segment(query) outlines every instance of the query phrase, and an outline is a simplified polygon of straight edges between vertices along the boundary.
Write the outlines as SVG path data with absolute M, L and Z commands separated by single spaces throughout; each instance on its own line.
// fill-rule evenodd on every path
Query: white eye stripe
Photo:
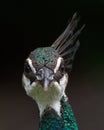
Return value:
M 29 58 L 27 58 L 27 61 L 31 69 L 34 73 L 36 73 L 36 69 L 34 68 L 32 64 L 32 60 Z
M 57 61 L 56 68 L 55 66 L 54 73 L 56 73 L 60 66 L 62 58 L 60 56 Z

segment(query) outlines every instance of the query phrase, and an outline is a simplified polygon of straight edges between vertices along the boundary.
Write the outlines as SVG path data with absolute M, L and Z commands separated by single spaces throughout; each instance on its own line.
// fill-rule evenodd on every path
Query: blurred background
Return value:
M 27 1 L 11 0 L 9 1 L 1 1 L 0 4 L 0 54 L 0 66 L 1 64 L 0 71 L 0 130 L 37 130 L 38 126 L 39 119 L 38 114 L 38 109 L 36 104 L 31 98 L 27 96 L 22 86 L 21 81 L 22 74 L 23 70 L 24 61 L 27 57 L 30 52 L 34 49 L 41 46 L 50 46 L 54 41 L 61 33 L 63 31 L 70 20 L 73 14 L 77 11 L 81 18 L 79 25 L 80 28 L 82 24 L 86 24 L 86 26 L 79 38 L 81 44 L 76 56 L 73 66 L 73 70 L 70 76 L 69 80 L 69 84 L 67 88 L 67 93 L 74 112 L 79 126 L 79 130 L 104 130 L 104 1 L 102 0 L 78 0 L 51 1 Z

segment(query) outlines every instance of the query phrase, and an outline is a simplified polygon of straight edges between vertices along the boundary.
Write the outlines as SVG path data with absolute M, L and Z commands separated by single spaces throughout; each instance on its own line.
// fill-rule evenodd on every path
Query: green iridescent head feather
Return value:
M 31 60 L 32 58 L 33 64 L 35 67 L 36 69 L 37 67 L 40 68 L 43 66 L 47 66 L 47 67 L 52 69 L 53 68 L 55 67 L 57 60 L 57 59 L 59 56 L 59 54 L 54 48 L 50 47 L 40 47 L 42 48 L 38 48 L 31 52 L 30 56 Z

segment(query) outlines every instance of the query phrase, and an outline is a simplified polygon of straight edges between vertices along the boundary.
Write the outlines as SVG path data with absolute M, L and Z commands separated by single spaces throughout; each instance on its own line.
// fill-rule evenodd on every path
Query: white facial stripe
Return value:
M 55 66 L 54 73 L 56 73 L 60 66 L 62 58 L 60 56 L 57 61 L 56 68 Z
M 34 68 L 32 64 L 32 61 L 29 57 L 27 60 L 29 65 L 30 65 L 31 68 L 34 73 L 36 73 L 36 69 Z

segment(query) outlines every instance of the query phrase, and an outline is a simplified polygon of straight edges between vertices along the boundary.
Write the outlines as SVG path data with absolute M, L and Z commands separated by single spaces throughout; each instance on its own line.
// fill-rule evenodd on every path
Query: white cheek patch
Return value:
M 65 98 L 66 102 L 68 98 L 67 97 L 65 93 L 65 90 L 68 83 L 68 74 L 66 73 L 67 74 L 63 74 L 65 75 L 61 78 L 59 83 L 61 88 L 62 93 Z
M 54 73 L 56 73 L 60 66 L 62 58 L 60 56 L 57 61 L 56 68 L 55 66 Z
M 54 82 L 54 84 L 59 90 L 62 94 L 62 96 L 65 91 L 68 81 L 68 74 L 67 73 L 65 74 L 64 75 L 60 80 L 58 84 L 58 82 Z
M 68 81 L 68 74 L 67 73 L 65 74 L 64 75 L 60 80 L 60 85 L 65 88 L 66 88 Z
M 32 64 L 32 60 L 29 58 L 27 59 L 29 66 L 30 64 L 31 70 L 35 73 L 36 73 L 36 69 L 34 68 Z

